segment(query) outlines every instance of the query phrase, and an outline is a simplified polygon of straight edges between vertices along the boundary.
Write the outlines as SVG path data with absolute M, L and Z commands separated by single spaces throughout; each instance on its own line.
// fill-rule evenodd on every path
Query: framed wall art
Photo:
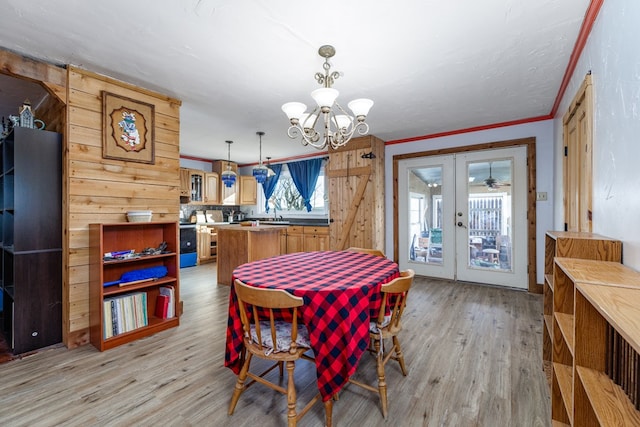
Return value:
M 103 158 L 151 164 L 155 163 L 154 142 L 154 116 L 155 110 L 154 105 L 135 100 L 130 98 L 103 91 L 102 95 L 103 99 Z

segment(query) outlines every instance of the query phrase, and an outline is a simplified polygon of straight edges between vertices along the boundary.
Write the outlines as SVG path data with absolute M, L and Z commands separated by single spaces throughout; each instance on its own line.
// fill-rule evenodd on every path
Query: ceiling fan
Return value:
M 490 173 L 489 171 L 489 177 L 484 180 L 484 183 L 486 187 L 490 189 L 494 189 L 498 188 L 498 183 L 496 179 L 492 177 L 492 164 L 490 161 L 489 166 Z
M 500 183 L 497 179 L 492 176 L 492 164 L 493 163 L 489 162 L 489 177 L 488 177 L 483 181 L 485 186 L 490 190 L 494 190 L 499 188 L 504 185 L 505 186 L 507 186 L 511 184 L 509 183 Z

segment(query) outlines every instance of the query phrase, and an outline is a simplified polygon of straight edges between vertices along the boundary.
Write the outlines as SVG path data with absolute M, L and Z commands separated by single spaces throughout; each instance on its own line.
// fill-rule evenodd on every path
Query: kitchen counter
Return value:
M 274 225 L 244 226 L 237 224 L 217 226 L 218 242 L 217 276 L 219 284 L 231 286 L 233 270 L 238 266 L 248 262 L 280 255 L 281 251 L 280 238 L 282 229 L 287 229 L 287 225 Z
M 271 219 L 257 218 L 252 219 L 248 219 L 245 221 L 254 221 L 259 220 L 261 225 L 284 225 L 307 226 L 316 226 L 329 227 L 329 222 L 325 219 L 298 219 L 300 218 L 277 220 Z M 239 224 L 239 222 L 235 222 L 232 224 Z

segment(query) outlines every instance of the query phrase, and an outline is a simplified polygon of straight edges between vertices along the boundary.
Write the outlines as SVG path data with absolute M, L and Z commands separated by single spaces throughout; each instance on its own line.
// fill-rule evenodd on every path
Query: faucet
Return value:
M 273 206 L 274 212 L 274 221 L 277 221 L 277 212 L 276 205 L 275 202 Z

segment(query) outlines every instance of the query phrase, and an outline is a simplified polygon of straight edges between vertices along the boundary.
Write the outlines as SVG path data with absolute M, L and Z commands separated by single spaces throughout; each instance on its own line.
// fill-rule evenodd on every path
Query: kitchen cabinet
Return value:
M 189 200 L 183 200 L 183 198 L 190 199 L 191 191 L 191 176 L 190 169 L 186 168 L 180 168 L 180 194 L 181 202 L 188 203 Z
M 215 172 L 208 172 L 204 174 L 205 184 L 204 182 L 205 193 L 204 200 L 205 204 L 211 205 L 215 205 L 219 204 L 220 184 L 219 174 Z
M 239 176 L 240 186 L 239 185 L 240 190 L 239 205 L 257 205 L 257 183 L 254 177 L 246 175 Z
M 303 242 L 303 249 L 305 252 L 314 251 L 322 251 L 329 250 L 329 227 L 321 227 L 303 226 L 303 233 L 304 237 Z
M 288 253 L 329 250 L 329 228 L 325 226 L 289 226 L 286 230 L 285 242 L 283 245 L 283 253 Z
M 204 171 L 198 170 L 190 170 L 190 182 L 191 188 L 190 199 L 190 203 L 195 204 L 204 204 Z
M 230 286 L 232 283 L 232 274 L 234 269 L 238 266 L 245 263 L 271 257 L 276 256 L 281 254 L 280 245 L 280 239 L 281 231 L 285 226 L 266 225 L 254 226 L 228 225 L 224 225 L 217 228 L 218 240 L 218 250 L 217 273 L 218 283 L 224 285 Z
M 217 232 L 214 226 L 200 225 L 198 228 L 198 233 L 197 237 L 198 241 L 198 259 L 199 263 L 205 263 L 217 260 Z
M 62 342 L 62 136 L 57 133 L 29 128 L 15 127 L 5 140 L 0 143 L 1 166 L 0 183 L 0 250 L 2 259 L 0 263 L 1 274 L 0 287 L 0 321 L 5 338 L 15 355 Z

